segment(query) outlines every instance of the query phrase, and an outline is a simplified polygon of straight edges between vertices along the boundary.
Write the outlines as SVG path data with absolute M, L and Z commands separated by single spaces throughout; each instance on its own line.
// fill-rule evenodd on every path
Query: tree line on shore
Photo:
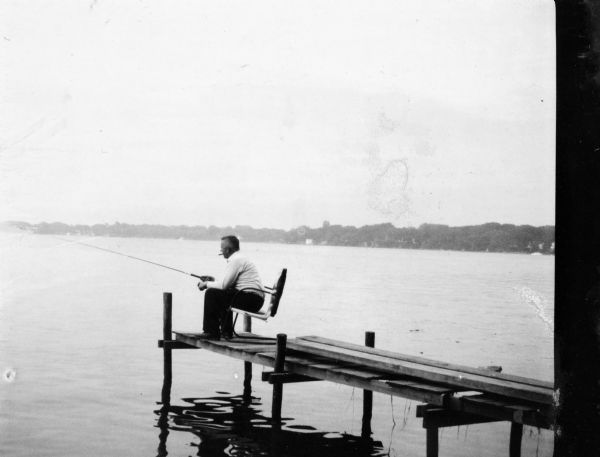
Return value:
M 256 228 L 246 225 L 219 227 L 213 225 L 207 226 L 171 226 L 148 224 L 130 224 L 117 222 L 113 224 L 71 225 L 59 222 L 31 224 L 24 222 L 12 222 L 12 224 L 37 234 L 128 237 L 185 239 L 196 240 L 215 240 L 225 235 L 234 234 L 244 241 L 346 246 L 352 246 L 470 251 L 542 253 L 547 254 L 554 254 L 555 238 L 555 226 L 541 226 L 502 224 L 494 222 L 478 225 L 452 227 L 447 225 L 433 224 L 423 224 L 418 227 L 396 227 L 390 223 L 367 225 L 361 227 L 334 225 L 325 220 L 321 227 L 314 228 L 302 226 L 289 230 L 262 228 Z

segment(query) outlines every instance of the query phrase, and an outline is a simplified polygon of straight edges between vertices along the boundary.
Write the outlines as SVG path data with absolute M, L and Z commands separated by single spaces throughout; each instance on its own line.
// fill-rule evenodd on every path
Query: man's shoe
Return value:
M 217 334 L 213 334 L 205 332 L 204 332 L 197 336 L 198 339 L 209 340 L 214 340 L 218 341 L 220 338 L 221 337 Z
M 229 326 L 227 326 L 223 328 L 222 327 L 220 333 L 221 337 L 227 340 L 229 340 L 233 338 L 233 329 Z

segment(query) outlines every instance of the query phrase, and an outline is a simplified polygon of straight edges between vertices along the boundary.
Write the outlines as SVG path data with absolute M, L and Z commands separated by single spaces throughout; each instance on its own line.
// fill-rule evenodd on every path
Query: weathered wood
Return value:
M 412 379 L 399 379 L 395 380 L 386 380 L 386 383 L 393 387 L 408 387 L 419 390 L 423 390 L 436 393 L 443 394 L 449 394 L 454 393 L 461 390 L 455 388 L 451 386 L 444 386 L 432 383 L 428 383 L 425 381 L 416 381 Z
M 226 347 L 232 349 L 238 349 L 243 350 L 247 352 L 261 352 L 270 350 L 275 351 L 275 344 L 259 344 L 245 343 L 241 343 L 226 341 L 216 341 L 212 342 L 211 346 L 215 346 Z
M 251 397 L 252 389 L 251 385 L 252 379 L 252 363 L 244 360 L 244 371 L 243 392 L 243 396 L 247 399 Z
M 364 369 L 357 365 L 345 363 L 321 363 L 322 357 L 313 358 L 304 354 L 302 356 L 298 355 L 290 355 L 288 351 L 286 355 L 285 364 L 285 369 L 290 364 L 298 364 L 325 369 L 333 369 L 340 373 L 364 379 L 377 379 L 388 378 L 390 374 L 383 373 L 379 371 L 375 371 L 368 369 Z M 274 353 L 270 356 L 274 358 Z
M 172 332 L 172 293 L 164 292 L 163 295 L 163 340 L 171 340 Z
M 204 340 L 198 337 L 202 334 L 200 333 L 183 332 L 173 331 L 176 340 L 178 335 L 183 335 L 191 341 L 196 341 L 200 343 L 207 342 L 218 345 L 238 346 L 265 345 L 269 345 L 274 348 L 275 348 L 276 339 L 252 334 L 243 334 L 238 338 L 234 338 L 227 340 L 223 339 L 217 340 Z
M 235 347 L 231 347 L 221 344 L 218 342 L 207 340 L 201 340 L 196 337 L 195 334 L 179 333 L 175 332 L 176 340 L 192 345 L 199 348 L 203 348 L 230 357 L 261 364 L 272 367 L 274 363 L 273 361 L 269 362 L 259 356 L 259 354 L 264 354 L 264 352 L 245 351 L 243 346 Z M 275 346 L 273 345 L 264 345 L 264 351 L 275 351 Z
M 363 390 L 363 414 L 362 421 L 361 434 L 362 438 L 368 438 L 372 434 L 371 423 L 372 416 L 373 396 L 373 392 L 370 390 Z M 373 348 L 375 344 L 375 333 L 373 332 L 369 331 L 365 333 L 365 346 Z
M 170 404 L 170 395 L 172 383 L 172 349 L 164 345 L 163 350 L 163 383 L 161 397 L 164 408 Z M 163 295 L 163 340 L 171 340 L 172 334 L 172 294 L 166 291 Z
M 264 336 L 252 333 L 253 332 L 241 332 L 243 333 L 239 333 L 239 337 L 234 337 L 233 340 L 238 341 L 258 340 L 259 341 L 270 342 L 274 345 L 276 343 L 276 339 L 277 338 Z
M 274 372 L 284 372 L 284 367 L 286 355 L 287 337 L 285 334 L 278 334 L 277 337 L 275 361 Z
M 433 409 L 438 408 L 437 406 L 425 404 L 421 404 L 416 406 L 416 411 L 415 411 L 417 419 L 418 418 L 422 418 L 424 414 L 427 409 Z
M 251 396 L 252 389 L 251 385 L 252 377 L 252 363 L 245 360 L 244 365 L 244 371 L 243 394 L 244 398 L 249 399 Z M 251 319 L 249 316 L 244 315 L 243 328 L 243 332 L 250 333 L 252 328 Z
M 550 389 L 553 389 L 553 383 L 536 379 L 507 374 L 503 374 L 497 371 L 499 367 L 494 366 L 481 368 L 477 368 L 419 357 L 397 353 L 392 351 L 362 346 L 355 344 L 317 336 L 304 336 L 294 339 L 318 343 L 340 348 L 386 357 L 391 359 L 415 363 L 432 367 L 443 368 L 457 372 L 473 374 L 494 379 L 516 382 L 521 384 Z
M 276 341 L 275 338 L 258 335 L 257 334 L 241 332 L 238 336 L 234 336 L 233 338 L 229 339 L 224 339 L 216 341 L 214 340 L 208 340 L 214 342 L 218 342 L 226 344 L 270 344 L 275 345 Z M 193 337 L 198 338 L 202 333 L 189 332 L 173 331 L 175 335 L 179 334 L 186 335 L 193 338 Z
M 427 379 L 432 381 L 469 389 L 548 404 L 552 404 L 552 389 L 542 388 L 510 381 L 473 374 L 453 371 L 445 368 L 434 367 L 392 358 L 375 354 L 367 354 L 363 352 L 310 341 L 296 339 L 289 342 L 289 347 L 294 350 L 329 357 L 334 360 L 354 363 L 363 365 L 367 367 L 395 374 L 412 376 Z
M 169 341 L 162 340 L 158 340 L 158 347 L 160 348 L 177 349 L 198 349 L 197 347 L 184 343 L 173 340 L 167 340 Z
M 276 351 L 274 369 L 274 373 L 284 373 L 284 368 L 286 353 L 286 346 L 287 336 L 284 334 L 278 334 L 277 337 Z M 281 382 L 275 382 L 273 385 L 272 408 L 272 420 L 278 424 L 281 420 L 281 413 L 283 390 L 283 386 Z
M 320 381 L 319 379 L 293 373 L 279 373 L 263 371 L 261 375 L 263 381 L 269 382 L 270 384 L 279 383 L 285 384 L 286 383 L 296 383 L 301 382 Z
M 521 446 L 523 429 L 523 425 L 518 423 L 512 422 L 511 425 L 510 435 L 509 452 L 509 457 L 520 457 L 521 453 Z
M 460 397 L 446 396 L 443 406 L 448 409 L 486 416 L 500 420 L 521 423 L 527 425 L 549 429 L 553 419 L 552 407 L 547 405 L 516 404 L 509 399 L 503 401 L 485 394 L 480 395 L 468 396 Z
M 421 402 L 442 405 L 446 394 L 427 391 L 423 389 L 416 389 L 410 386 L 391 386 L 387 383 L 389 380 L 372 379 L 371 377 L 357 377 L 353 371 L 351 374 L 333 364 L 327 365 L 320 364 L 316 365 L 306 365 L 302 363 L 296 363 L 292 361 L 286 361 L 285 368 L 288 371 L 357 388 L 370 390 L 388 395 L 397 396 Z M 274 366 L 274 353 L 257 353 L 255 363 L 260 363 L 267 366 Z
M 496 422 L 500 420 L 484 416 L 466 413 L 458 411 L 452 411 L 444 408 L 432 407 L 429 405 L 417 405 L 417 417 L 423 418 L 423 428 L 437 428 L 450 427 L 483 423 Z
M 488 370 L 497 373 L 501 373 L 502 371 L 502 366 L 494 365 L 489 365 L 491 366 L 479 367 L 477 368 L 483 370 Z M 529 379 L 527 378 L 521 378 L 524 379 Z
M 438 457 L 439 452 L 438 429 L 436 428 L 426 428 L 426 457 Z

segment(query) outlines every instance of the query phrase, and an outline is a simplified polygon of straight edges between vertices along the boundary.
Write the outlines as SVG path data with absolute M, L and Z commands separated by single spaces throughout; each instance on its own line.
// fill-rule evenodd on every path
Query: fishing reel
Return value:
M 206 275 L 204 276 L 202 276 L 192 275 L 198 278 L 203 282 L 205 283 L 209 281 L 214 281 L 215 279 L 214 277 Z M 202 291 L 206 289 L 208 287 L 205 285 L 201 286 L 201 283 L 197 283 L 199 284 L 197 285 L 200 291 Z
M 210 282 L 215 281 L 215 278 L 211 276 L 206 275 L 204 276 L 195 276 L 198 278 L 203 282 L 212 281 Z

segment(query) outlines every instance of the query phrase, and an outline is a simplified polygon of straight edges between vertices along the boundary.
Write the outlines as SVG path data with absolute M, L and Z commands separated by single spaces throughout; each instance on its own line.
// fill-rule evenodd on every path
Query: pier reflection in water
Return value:
M 261 404 L 259 399 L 220 393 L 212 397 L 182 399 L 182 405 L 173 405 L 165 401 L 159 410 L 155 411 L 158 417 L 157 426 L 160 430 L 159 435 L 158 457 L 168 456 L 168 436 L 170 431 L 186 431 L 198 437 L 200 443 L 191 445 L 197 446 L 196 455 L 208 457 L 227 456 L 275 456 L 279 457 L 310 456 L 382 456 L 388 454 L 379 442 L 344 433 L 319 431 L 310 426 L 291 424 L 293 418 L 283 418 L 281 428 L 272 426 L 270 418 L 261 414 Z

